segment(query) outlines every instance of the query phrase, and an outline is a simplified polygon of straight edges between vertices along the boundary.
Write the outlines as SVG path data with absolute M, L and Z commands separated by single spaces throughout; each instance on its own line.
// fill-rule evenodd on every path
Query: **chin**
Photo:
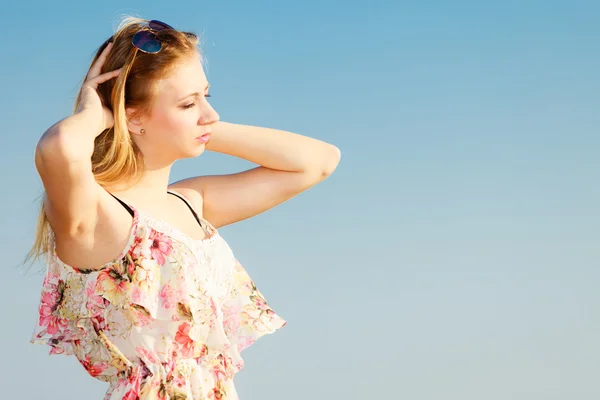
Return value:
M 188 150 L 184 156 L 181 158 L 192 158 L 200 156 L 206 149 L 205 143 L 200 145 L 194 146 L 194 148 L 186 149 Z

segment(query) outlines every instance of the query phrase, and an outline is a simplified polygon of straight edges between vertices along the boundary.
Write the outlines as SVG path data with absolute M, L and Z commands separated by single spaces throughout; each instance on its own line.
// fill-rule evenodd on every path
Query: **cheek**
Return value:
M 186 110 L 182 111 L 177 110 L 172 112 L 157 115 L 156 122 L 157 126 L 161 132 L 171 135 L 175 135 L 179 133 L 184 133 L 188 131 L 196 125 L 196 120 L 192 112 Z

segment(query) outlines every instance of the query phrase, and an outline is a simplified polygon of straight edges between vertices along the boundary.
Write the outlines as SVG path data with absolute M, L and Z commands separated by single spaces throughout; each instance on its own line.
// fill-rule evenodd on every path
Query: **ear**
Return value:
M 127 108 L 126 110 L 127 126 L 129 131 L 134 134 L 141 135 L 140 131 L 142 128 L 142 121 L 139 115 L 135 109 L 131 108 Z

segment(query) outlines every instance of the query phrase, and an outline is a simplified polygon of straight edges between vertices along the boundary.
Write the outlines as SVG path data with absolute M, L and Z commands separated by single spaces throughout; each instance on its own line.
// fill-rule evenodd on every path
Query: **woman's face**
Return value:
M 172 74 L 157 83 L 157 93 L 148 115 L 137 120 L 133 119 L 129 129 L 134 133 L 134 140 L 142 152 L 147 164 L 160 165 L 170 164 L 176 160 L 182 158 L 196 157 L 204 151 L 206 142 L 210 140 L 211 126 L 219 120 L 219 116 L 207 100 L 209 85 L 201 63 L 200 55 L 196 52 L 179 63 Z M 139 135 L 141 129 L 145 130 L 145 134 Z

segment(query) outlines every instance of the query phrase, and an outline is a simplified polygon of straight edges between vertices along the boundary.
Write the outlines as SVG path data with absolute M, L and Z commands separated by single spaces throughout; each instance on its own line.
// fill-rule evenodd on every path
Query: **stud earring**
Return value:
M 145 129 L 141 129 L 140 132 L 141 135 L 144 135 L 146 133 Z

